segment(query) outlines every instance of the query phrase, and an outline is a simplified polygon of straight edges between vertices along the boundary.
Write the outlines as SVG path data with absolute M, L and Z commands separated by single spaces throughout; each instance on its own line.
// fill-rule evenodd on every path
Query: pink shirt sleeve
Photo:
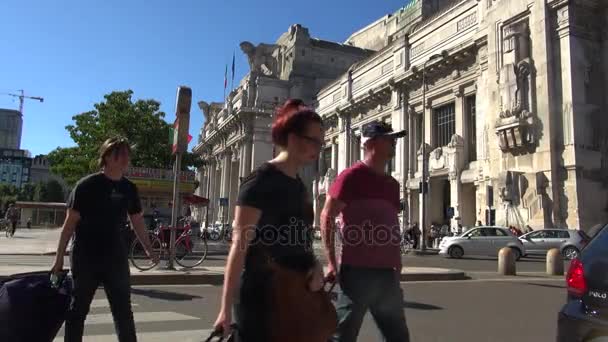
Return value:
M 334 182 L 330 187 L 329 191 L 329 195 L 334 199 L 336 199 L 348 205 L 349 202 L 353 199 L 355 187 L 354 189 L 354 174 L 348 169 L 339 174 L 339 175 Z

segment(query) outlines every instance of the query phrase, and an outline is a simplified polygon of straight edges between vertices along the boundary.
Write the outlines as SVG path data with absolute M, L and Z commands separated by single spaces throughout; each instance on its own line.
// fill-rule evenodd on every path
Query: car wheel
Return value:
M 463 257 L 464 253 L 464 250 L 459 246 L 453 246 L 452 248 L 451 246 L 448 252 L 448 253 L 451 258 L 459 259 Z
M 562 253 L 564 258 L 567 260 L 571 260 L 579 257 L 579 252 L 577 248 L 572 246 L 569 246 L 564 249 Z
M 519 261 L 521 259 L 522 255 L 521 251 L 517 248 L 511 247 L 511 249 L 514 255 L 514 259 L 517 261 Z

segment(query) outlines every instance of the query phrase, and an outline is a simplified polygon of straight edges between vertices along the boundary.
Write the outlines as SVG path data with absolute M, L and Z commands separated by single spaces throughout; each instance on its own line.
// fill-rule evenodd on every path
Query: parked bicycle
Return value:
M 207 239 L 204 233 L 193 229 L 189 220 L 179 220 L 183 224 L 175 229 L 176 233 L 175 246 L 175 262 L 180 266 L 186 268 L 191 268 L 200 265 L 206 258 L 208 251 Z M 172 227 L 160 224 L 154 231 L 149 233 L 149 237 L 153 251 L 159 256 L 159 261 L 169 260 L 170 252 L 170 236 Z M 143 244 L 136 238 L 132 244 L 131 248 L 130 259 L 133 266 L 140 270 L 145 271 L 156 267 L 158 263 L 153 262 L 146 254 Z

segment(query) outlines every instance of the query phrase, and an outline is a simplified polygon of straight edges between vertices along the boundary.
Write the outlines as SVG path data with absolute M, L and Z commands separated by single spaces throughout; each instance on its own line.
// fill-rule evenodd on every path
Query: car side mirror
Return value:
M 468 237 L 467 235 L 467 239 L 470 240 L 471 238 L 470 234 Z

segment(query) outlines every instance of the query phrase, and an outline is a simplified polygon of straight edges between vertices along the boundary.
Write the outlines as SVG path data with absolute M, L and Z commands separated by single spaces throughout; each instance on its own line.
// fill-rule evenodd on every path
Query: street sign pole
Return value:
M 180 203 L 179 191 L 181 164 L 182 155 L 187 151 L 188 143 L 191 100 L 192 98 L 192 90 L 187 87 L 181 86 L 177 88 L 176 105 L 176 120 L 174 125 L 173 152 L 175 154 L 173 191 L 172 212 L 170 231 L 169 259 L 167 269 L 171 270 L 175 270 L 174 264 L 175 256 L 175 244 L 177 227 L 181 204 Z
M 167 269 L 171 270 L 175 270 L 174 264 L 175 256 L 175 245 L 177 224 L 177 220 L 179 213 L 179 209 L 180 205 L 179 200 L 179 185 L 180 183 L 179 172 L 181 169 L 181 160 L 182 156 L 180 152 L 175 153 L 174 174 L 173 191 L 172 204 L 172 216 L 170 230 L 170 254 Z

